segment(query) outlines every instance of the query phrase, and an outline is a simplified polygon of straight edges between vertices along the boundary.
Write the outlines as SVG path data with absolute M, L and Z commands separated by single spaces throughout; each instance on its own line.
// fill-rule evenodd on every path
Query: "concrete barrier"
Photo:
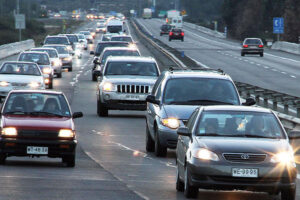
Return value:
M 23 41 L 19 42 L 18 42 L 2 45 L 0 47 L 0 59 L 2 59 L 19 53 L 23 51 L 28 50 L 36 46 L 33 40 L 31 39 Z
M 300 54 L 300 45 L 295 43 L 286 42 L 282 41 L 277 41 L 272 45 L 271 49 L 284 51 L 287 52 L 295 54 Z
M 192 29 L 194 29 L 209 35 L 212 36 L 220 38 L 225 38 L 225 34 L 214 30 L 212 30 L 208 28 L 202 26 L 198 26 L 198 25 L 187 22 L 184 22 L 184 25 Z

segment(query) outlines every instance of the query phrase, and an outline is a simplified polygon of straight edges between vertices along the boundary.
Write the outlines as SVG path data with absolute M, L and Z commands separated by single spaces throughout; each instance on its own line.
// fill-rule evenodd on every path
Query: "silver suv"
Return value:
M 99 77 L 99 82 L 97 92 L 97 112 L 99 116 L 108 116 L 108 110 L 146 110 L 146 99 L 147 95 L 151 93 L 154 84 L 157 78 L 160 74 L 158 66 L 154 58 L 148 57 L 124 56 L 115 56 L 113 57 L 108 57 L 104 66 L 101 70 L 96 72 Z

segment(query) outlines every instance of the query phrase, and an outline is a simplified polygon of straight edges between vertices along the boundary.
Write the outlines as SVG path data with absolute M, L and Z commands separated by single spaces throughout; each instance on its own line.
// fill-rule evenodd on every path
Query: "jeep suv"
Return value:
M 108 110 L 146 110 L 146 99 L 147 95 L 151 93 L 152 88 L 156 80 L 160 73 L 158 66 L 154 58 L 148 57 L 126 56 L 116 56 L 114 57 L 108 57 L 106 62 L 104 66 L 101 71 L 97 71 L 97 76 L 100 76 L 99 81 L 97 92 L 97 112 L 99 116 L 108 116 Z
M 220 70 L 202 69 L 204 70 L 173 70 L 165 72 L 160 76 L 153 87 L 151 94 L 147 97 L 146 128 L 146 150 L 149 152 L 155 151 L 155 156 L 166 156 L 167 152 L 167 148 L 176 148 L 178 137 L 176 131 L 179 127 L 184 127 L 192 112 L 200 105 L 241 105 L 240 97 L 237 89 L 232 79 L 226 74 Z M 252 99 L 247 99 L 246 105 L 252 105 L 256 102 Z

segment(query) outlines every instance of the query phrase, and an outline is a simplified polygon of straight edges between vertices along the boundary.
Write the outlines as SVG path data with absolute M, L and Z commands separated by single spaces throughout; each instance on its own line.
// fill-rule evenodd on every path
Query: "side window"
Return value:
M 162 94 L 161 89 L 162 91 L 161 85 L 162 87 L 161 81 L 160 84 L 157 88 L 157 91 L 155 95 L 155 99 L 158 100 L 161 98 L 161 92 Z
M 156 93 L 156 91 L 159 85 L 162 81 L 164 77 L 163 73 L 162 75 L 159 76 L 154 85 L 152 89 L 151 95 L 155 95 Z
M 196 120 L 199 109 L 195 109 L 195 110 L 191 115 L 187 123 L 186 127 L 189 128 L 189 129 L 191 132 L 195 121 Z

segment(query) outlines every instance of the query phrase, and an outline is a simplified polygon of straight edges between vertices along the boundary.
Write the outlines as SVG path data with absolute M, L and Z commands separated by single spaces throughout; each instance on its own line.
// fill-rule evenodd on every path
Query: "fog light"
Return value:
M 11 147 L 15 146 L 15 143 L 6 143 L 5 146 L 7 147 Z
M 104 97 L 105 100 L 109 100 L 110 99 L 110 95 L 108 94 L 107 93 Z

